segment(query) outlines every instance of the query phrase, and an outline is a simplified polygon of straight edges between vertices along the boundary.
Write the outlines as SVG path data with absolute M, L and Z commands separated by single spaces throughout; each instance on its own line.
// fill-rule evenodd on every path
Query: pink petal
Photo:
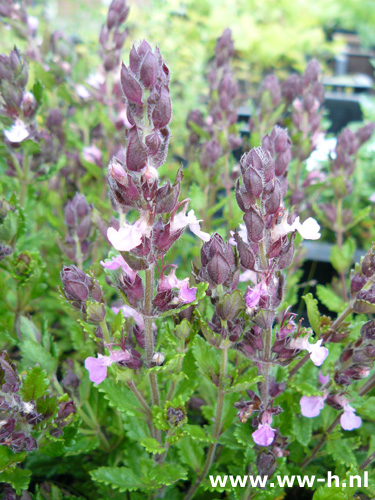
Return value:
M 319 372 L 318 379 L 321 385 L 324 385 L 328 383 L 330 378 L 329 374 L 325 375 L 324 376 L 320 370 Z
M 103 360 L 103 356 L 99 358 L 90 357 L 86 358 L 85 363 L 85 367 L 89 372 L 89 376 L 90 380 L 96 384 L 99 384 L 104 381 L 107 375 L 107 368 L 106 364 L 104 364 Z
M 252 433 L 252 436 L 255 443 L 261 446 L 269 446 L 273 442 L 275 435 L 275 430 L 270 427 L 270 425 L 266 424 L 261 424 L 256 431 Z
M 309 354 L 310 352 L 310 358 L 315 365 L 317 366 L 321 366 L 327 357 L 329 353 L 328 349 L 323 346 L 321 346 L 322 340 L 320 340 L 315 344 L 309 344 L 308 349 Z
M 114 248 L 119 251 L 129 251 L 135 248 L 141 244 L 142 238 L 142 231 L 137 227 L 128 225 L 121 227 L 118 231 L 112 227 L 108 228 L 107 235 L 108 239 Z
M 259 302 L 261 295 L 261 290 L 262 286 L 259 282 L 254 288 L 248 287 L 245 297 L 247 307 L 251 309 L 257 306 Z
M 324 397 L 320 396 L 303 396 L 300 401 L 301 412 L 304 417 L 312 418 L 318 416 L 320 412 L 324 407 Z
M 340 418 L 340 422 L 341 426 L 344 430 L 348 430 L 348 431 L 359 428 L 361 426 L 362 422 L 361 418 L 357 416 L 353 410 L 346 409 Z
M 198 289 L 194 287 L 189 289 L 189 285 L 188 280 L 186 280 L 180 289 L 178 299 L 183 303 L 190 303 L 196 300 L 197 290 Z
M 143 316 L 134 309 L 131 307 L 125 304 L 117 311 L 121 310 L 125 318 L 129 318 L 132 317 L 135 321 L 140 329 L 143 330 L 144 328 L 144 323 Z M 112 308 L 112 310 L 114 309 L 116 308 Z
M 126 361 L 130 361 L 131 359 L 131 355 L 126 349 L 125 351 L 121 350 L 116 350 L 118 351 L 113 351 L 110 356 L 111 360 L 114 362 Z

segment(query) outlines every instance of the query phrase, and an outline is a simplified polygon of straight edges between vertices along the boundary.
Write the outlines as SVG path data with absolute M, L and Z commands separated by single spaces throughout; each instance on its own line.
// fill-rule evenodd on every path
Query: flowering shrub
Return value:
M 252 103 L 249 138 L 241 136 L 237 112 L 238 87 L 232 65 L 235 49 L 229 28 L 219 37 L 208 70 L 209 93 L 206 112 L 186 109 L 188 134 L 185 165 L 168 169 L 168 147 L 173 147 L 170 69 L 159 48 L 144 40 L 123 51 L 128 32 L 125 25 L 129 11 L 125 0 L 113 0 L 99 38 L 98 71 L 83 76 L 71 38 L 53 32 L 49 46 L 38 43 L 38 22 L 24 9 L 0 9 L 5 24 L 18 27 L 18 36 L 28 42 L 28 51 L 0 55 L 0 74 L 2 142 L 0 220 L 0 435 L 0 489 L 5 499 L 100 498 L 213 498 L 248 499 L 283 498 L 284 487 L 265 489 L 210 485 L 209 474 L 273 476 L 310 473 L 323 478 L 329 469 L 342 477 L 363 473 L 375 458 L 373 437 L 375 334 L 375 246 L 353 232 L 369 221 L 371 208 L 351 206 L 359 149 L 373 136 L 374 124 L 343 130 L 326 164 L 308 172 L 308 163 L 324 132 L 323 113 L 324 94 L 318 61 L 310 61 L 303 75 L 292 74 L 282 83 L 270 74 L 260 84 Z M 318 240 L 336 241 L 331 247 L 332 278 L 315 288 L 319 303 L 310 290 L 311 283 L 300 283 L 306 240 Z M 305 498 L 332 499 L 332 490 L 316 486 L 304 491 Z M 339 500 L 354 497 L 357 488 L 336 487 L 335 495 Z M 372 484 L 357 489 L 362 498 L 374 498 L 375 490 Z M 362 257 L 353 265 L 357 239 L 366 246 Z M 233 154 L 242 151 L 238 163 Z

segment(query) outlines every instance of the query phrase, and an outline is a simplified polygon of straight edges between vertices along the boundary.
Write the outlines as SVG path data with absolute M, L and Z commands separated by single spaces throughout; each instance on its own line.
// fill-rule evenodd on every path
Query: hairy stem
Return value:
M 374 452 L 360 465 L 360 469 L 362 469 L 362 470 L 367 468 L 374 459 L 375 461 L 375 452 Z
M 225 380 L 227 372 L 228 348 L 226 345 L 222 350 L 222 351 L 219 382 L 218 389 L 216 413 L 212 435 L 214 442 L 209 447 L 205 463 L 201 473 L 196 480 L 191 486 L 184 500 L 190 500 L 195 494 L 201 482 L 205 478 L 209 471 L 213 462 L 222 427 L 222 416 L 225 397 Z
M 337 219 L 336 221 L 337 227 L 336 231 L 337 239 L 337 246 L 341 251 L 343 244 L 343 234 L 344 230 L 343 225 L 343 206 L 342 202 L 343 202 L 342 198 L 338 198 L 336 205 L 336 215 Z M 339 275 L 340 277 L 342 288 L 342 295 L 345 301 L 348 301 L 348 295 L 346 281 L 345 271 L 340 271 Z
M 106 321 L 104 319 L 101 323 L 100 321 L 100 325 L 102 329 L 104 338 L 106 344 L 110 344 L 110 337 Z
M 131 381 L 128 381 L 128 385 L 131 390 L 135 396 L 136 398 L 143 408 L 147 416 L 147 417 L 152 419 L 152 414 L 150 408 L 144 398 L 142 394 L 137 387 L 133 380 L 129 380 Z
M 261 399 L 264 406 L 266 408 L 268 403 L 269 397 L 269 378 L 270 366 L 272 343 L 272 326 L 263 331 L 264 346 L 263 355 L 263 359 L 265 362 L 262 366 L 261 370 L 264 380 L 261 385 Z M 259 242 L 259 247 L 260 255 L 263 269 L 267 269 L 269 263 L 267 257 L 265 248 L 263 242 Z
M 150 268 L 145 271 L 145 283 L 144 306 L 145 341 L 146 353 L 146 363 L 147 367 L 150 367 L 154 351 L 154 337 L 152 323 L 152 304 L 154 289 L 154 265 L 151 265 Z M 160 399 L 156 372 L 150 371 L 149 376 L 152 398 L 152 404 L 160 407 Z M 157 440 L 161 443 L 161 433 L 159 429 L 155 429 L 155 435 Z
M 328 435 L 332 433 L 332 432 L 340 421 L 341 414 L 339 414 L 327 430 L 323 435 L 320 440 L 314 448 L 310 456 L 307 457 L 303 462 L 301 466 L 303 470 L 315 457 L 324 444 Z

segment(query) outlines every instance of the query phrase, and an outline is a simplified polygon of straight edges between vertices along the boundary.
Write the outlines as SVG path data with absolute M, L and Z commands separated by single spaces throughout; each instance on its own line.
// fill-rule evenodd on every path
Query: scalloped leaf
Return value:
M 155 454 L 160 454 L 164 452 L 165 452 L 165 448 L 155 439 L 150 437 L 148 438 L 144 438 L 140 443 L 146 450 L 148 453 Z
M 314 299 L 312 294 L 310 293 L 302 297 L 305 302 L 307 309 L 307 313 L 310 324 L 314 332 L 318 335 L 320 334 L 320 315 L 318 307 L 318 300 Z

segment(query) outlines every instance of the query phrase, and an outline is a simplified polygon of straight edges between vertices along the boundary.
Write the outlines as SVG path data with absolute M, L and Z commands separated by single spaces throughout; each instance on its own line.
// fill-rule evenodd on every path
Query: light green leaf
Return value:
M 31 475 L 31 471 L 26 469 L 15 468 L 13 469 L 9 469 L 1 473 L 0 474 L 0 483 L 3 482 L 8 483 L 15 489 L 17 494 L 20 495 L 22 491 L 27 489 L 30 482 Z
M 49 381 L 47 377 L 47 373 L 39 366 L 35 366 L 35 367 L 29 370 L 22 378 L 22 382 L 21 392 L 23 399 L 27 402 L 31 400 L 35 401 L 39 398 L 46 394 L 47 387 L 49 386 Z
M 339 314 L 343 311 L 345 307 L 345 303 L 342 298 L 335 294 L 333 290 L 326 286 L 321 285 L 317 285 L 316 289 L 316 293 L 319 299 L 319 301 L 331 311 Z
M 21 351 L 23 362 L 28 366 L 33 366 L 38 364 L 50 375 L 56 372 L 57 366 L 57 360 L 40 344 L 31 340 L 27 339 L 21 343 Z
M 90 472 L 91 478 L 95 481 L 102 483 L 122 492 L 126 491 L 143 490 L 145 489 L 145 484 L 141 477 L 137 476 L 134 471 L 126 467 L 101 467 Z
M 148 452 L 154 454 L 160 454 L 166 451 L 165 450 L 165 449 L 156 439 L 148 437 L 150 438 L 144 438 L 140 443 L 146 450 Z
M 318 303 L 316 299 L 314 299 L 311 293 L 308 294 L 302 297 L 306 304 L 307 309 L 307 313 L 310 324 L 313 329 L 313 330 L 318 336 L 320 333 L 320 314 L 318 308 Z
M 354 254 L 356 247 L 355 242 L 353 238 L 348 238 L 345 242 L 341 249 L 337 245 L 333 245 L 330 256 L 330 261 L 335 270 L 340 273 L 344 271 L 349 268 L 352 262 Z

